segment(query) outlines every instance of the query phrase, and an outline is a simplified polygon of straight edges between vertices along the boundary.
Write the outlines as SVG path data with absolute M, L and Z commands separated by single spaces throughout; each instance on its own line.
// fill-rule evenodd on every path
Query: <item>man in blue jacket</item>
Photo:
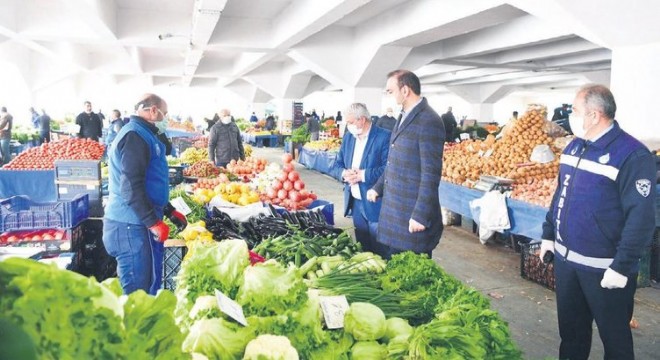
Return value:
M 169 237 L 169 226 L 163 222 L 163 216 L 167 216 L 177 227 L 182 228 L 188 225 L 185 216 L 175 210 L 169 202 L 169 178 L 164 145 L 157 137 L 158 130 L 155 123 L 163 120 L 168 112 L 166 102 L 155 94 L 145 94 L 136 106 L 136 115 L 131 116 L 130 122 L 122 127 L 109 151 L 109 199 L 105 210 L 103 236 L 103 241 L 108 253 L 117 259 L 117 271 L 124 293 L 129 294 L 140 289 L 155 295 L 162 283 L 163 243 Z
M 429 105 L 426 99 L 421 96 L 421 87 L 419 79 L 414 73 L 406 70 L 397 70 L 389 73 L 385 92 L 394 97 L 397 103 L 402 106 L 402 113 L 391 135 L 389 155 L 385 172 L 367 194 L 368 200 L 373 201 L 382 196 L 383 201 L 378 230 L 378 242 L 388 247 L 388 256 L 407 250 L 426 254 L 431 258 L 431 252 L 439 242 L 443 230 L 438 193 L 442 168 L 443 146 L 445 138 L 444 125 L 439 116 Z
M 643 251 L 650 244 L 655 226 L 655 168 L 653 156 L 645 146 L 621 129 L 615 120 L 616 104 L 609 89 L 601 85 L 586 85 L 578 91 L 574 103 L 570 123 L 576 137 L 566 148 L 560 159 L 559 183 L 543 227 L 543 237 L 540 255 L 542 259 L 546 253 L 554 253 L 559 333 L 561 338 L 559 359 L 589 359 L 592 337 L 592 322 L 596 321 L 607 359 L 634 359 L 633 341 L 629 323 L 632 318 L 639 262 Z
M 378 221 L 382 201 L 370 202 L 366 201 L 366 193 L 375 183 L 383 173 L 386 165 L 389 147 L 390 132 L 386 130 L 373 125 L 367 107 L 359 102 L 350 105 L 345 114 L 348 132 L 344 135 L 341 147 L 336 160 L 335 167 L 342 169 L 342 177 L 344 181 L 344 216 L 352 216 L 355 229 L 356 239 L 361 243 L 364 250 L 378 253 L 382 252 L 376 240 Z

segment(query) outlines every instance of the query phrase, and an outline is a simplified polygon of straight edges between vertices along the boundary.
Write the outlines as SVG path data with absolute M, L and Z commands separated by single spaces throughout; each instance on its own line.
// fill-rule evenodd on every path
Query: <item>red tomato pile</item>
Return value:
M 261 196 L 262 201 L 268 203 L 281 206 L 289 210 L 298 210 L 307 209 L 313 201 L 317 199 L 317 195 L 305 189 L 305 184 L 300 177 L 299 173 L 293 167 L 291 154 L 285 153 L 282 158 L 284 164 L 283 169 L 277 180 L 273 183 L 272 187 L 267 189 Z
M 240 180 L 244 182 L 248 182 L 255 177 L 255 175 L 263 171 L 267 164 L 267 160 L 249 157 L 244 160 L 233 160 L 227 165 L 226 170 L 231 173 L 237 176 Z
M 21 231 L 7 232 L 0 235 L 0 245 L 10 245 L 14 243 L 33 241 L 65 240 L 67 240 L 67 235 L 65 230 L 47 229 L 42 230 L 33 230 Z
M 73 138 L 42 144 L 41 146 L 31 148 L 20 154 L 7 164 L 3 166 L 3 169 L 54 169 L 54 164 L 55 160 L 100 160 L 104 152 L 104 145 L 89 139 L 83 139 Z

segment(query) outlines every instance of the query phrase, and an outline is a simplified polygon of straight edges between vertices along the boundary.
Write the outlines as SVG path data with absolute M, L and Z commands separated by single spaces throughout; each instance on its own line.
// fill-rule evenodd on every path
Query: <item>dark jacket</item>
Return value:
M 7 113 L 6 115 L 0 117 L 0 139 L 6 140 L 10 140 L 11 138 L 11 132 L 13 125 L 13 118 L 11 114 Z
M 266 118 L 266 122 L 265 129 L 268 130 L 274 130 L 276 127 L 275 120 L 273 116 L 271 115 Z
M 453 134 L 457 126 L 457 123 L 455 118 L 452 112 L 448 112 L 444 114 L 443 114 L 441 118 L 443 122 L 445 129 L 446 137 L 446 141 L 452 141 L 453 137 Z
M 85 112 L 81 112 L 76 118 L 75 123 L 80 126 L 79 138 L 88 138 L 97 141 L 102 135 L 102 131 L 103 125 L 101 120 L 97 114 L 92 112 L 88 114 Z
M 310 116 L 307 124 L 308 126 L 308 131 L 311 133 L 316 133 L 320 131 L 319 120 L 320 119 L 316 116 Z
M 397 119 L 391 116 L 383 115 L 385 116 L 380 117 L 375 124 L 375 125 L 379 127 L 387 130 L 391 132 L 394 130 L 394 126 L 396 125 Z
M 367 201 L 366 193 L 384 173 L 389 150 L 389 142 L 391 133 L 384 129 L 372 125 L 368 137 L 367 142 L 361 163 L 357 167 L 365 170 L 365 181 L 358 184 L 366 216 L 370 222 L 378 222 L 382 202 L 380 197 L 376 203 Z M 351 169 L 356 167 L 352 162 L 356 139 L 350 132 L 346 132 L 344 135 L 339 153 L 338 153 L 334 167 L 340 170 L 347 169 Z M 345 182 L 344 187 L 344 216 L 351 215 L 352 203 L 354 200 L 351 194 L 351 185 Z
M 41 134 L 49 133 L 51 129 L 51 120 L 50 116 L 46 114 L 42 114 L 42 115 L 38 117 L 39 128 Z
M 240 131 L 237 125 L 233 121 L 226 125 L 219 121 L 210 130 L 208 150 L 209 154 L 209 160 L 216 165 L 229 163 L 232 160 L 245 159 L 245 156 Z
M 425 97 L 410 113 L 401 125 L 391 136 L 388 160 L 385 172 L 373 188 L 383 199 L 382 207 L 378 229 L 378 242 L 400 250 L 411 250 L 419 253 L 431 251 L 438 243 L 443 230 L 438 193 L 442 167 L 443 145 L 445 138 L 444 127 L 440 117 L 428 104 Z M 424 232 L 408 233 L 409 222 L 411 218 L 425 226 Z
M 559 182 L 543 227 L 543 239 L 555 241 L 556 253 L 561 259 L 565 259 L 573 266 L 589 271 L 602 272 L 609 267 L 619 273 L 627 276 L 637 272 L 642 251 L 650 245 L 655 227 L 655 166 L 653 156 L 645 146 L 621 129 L 616 121 L 613 128 L 594 142 L 589 143 L 581 139 L 575 139 L 566 147 L 560 159 Z

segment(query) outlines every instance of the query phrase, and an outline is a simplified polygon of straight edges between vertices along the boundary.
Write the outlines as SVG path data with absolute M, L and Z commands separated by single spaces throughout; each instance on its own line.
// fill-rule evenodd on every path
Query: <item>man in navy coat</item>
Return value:
M 405 70 L 397 70 L 389 73 L 385 92 L 394 97 L 397 103 L 402 106 L 402 114 L 391 135 L 389 155 L 385 172 L 378 181 L 368 192 L 367 197 L 369 201 L 375 201 L 381 196 L 383 201 L 378 230 L 378 242 L 388 247 L 387 259 L 394 254 L 408 250 L 429 255 L 439 242 L 443 230 L 438 193 L 442 169 L 443 146 L 445 138 L 445 130 L 441 118 L 428 104 L 427 100 L 420 96 L 421 88 L 419 78 L 412 72 Z
M 366 193 L 383 174 L 387 160 L 389 147 L 390 132 L 372 124 L 369 112 L 364 104 L 354 102 L 345 112 L 345 119 L 348 131 L 344 135 L 335 166 L 343 170 L 342 175 L 344 183 L 344 216 L 352 216 L 355 229 L 356 238 L 362 245 L 364 250 L 380 253 L 376 239 L 378 222 L 381 206 L 381 201 L 370 202 L 366 201 Z

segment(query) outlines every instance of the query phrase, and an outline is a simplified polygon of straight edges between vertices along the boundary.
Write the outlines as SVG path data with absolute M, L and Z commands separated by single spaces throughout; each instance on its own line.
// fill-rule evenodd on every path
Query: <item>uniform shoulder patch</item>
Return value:
M 638 179 L 636 182 L 636 188 L 639 193 L 644 197 L 648 197 L 650 193 L 651 189 L 651 181 L 647 179 Z

